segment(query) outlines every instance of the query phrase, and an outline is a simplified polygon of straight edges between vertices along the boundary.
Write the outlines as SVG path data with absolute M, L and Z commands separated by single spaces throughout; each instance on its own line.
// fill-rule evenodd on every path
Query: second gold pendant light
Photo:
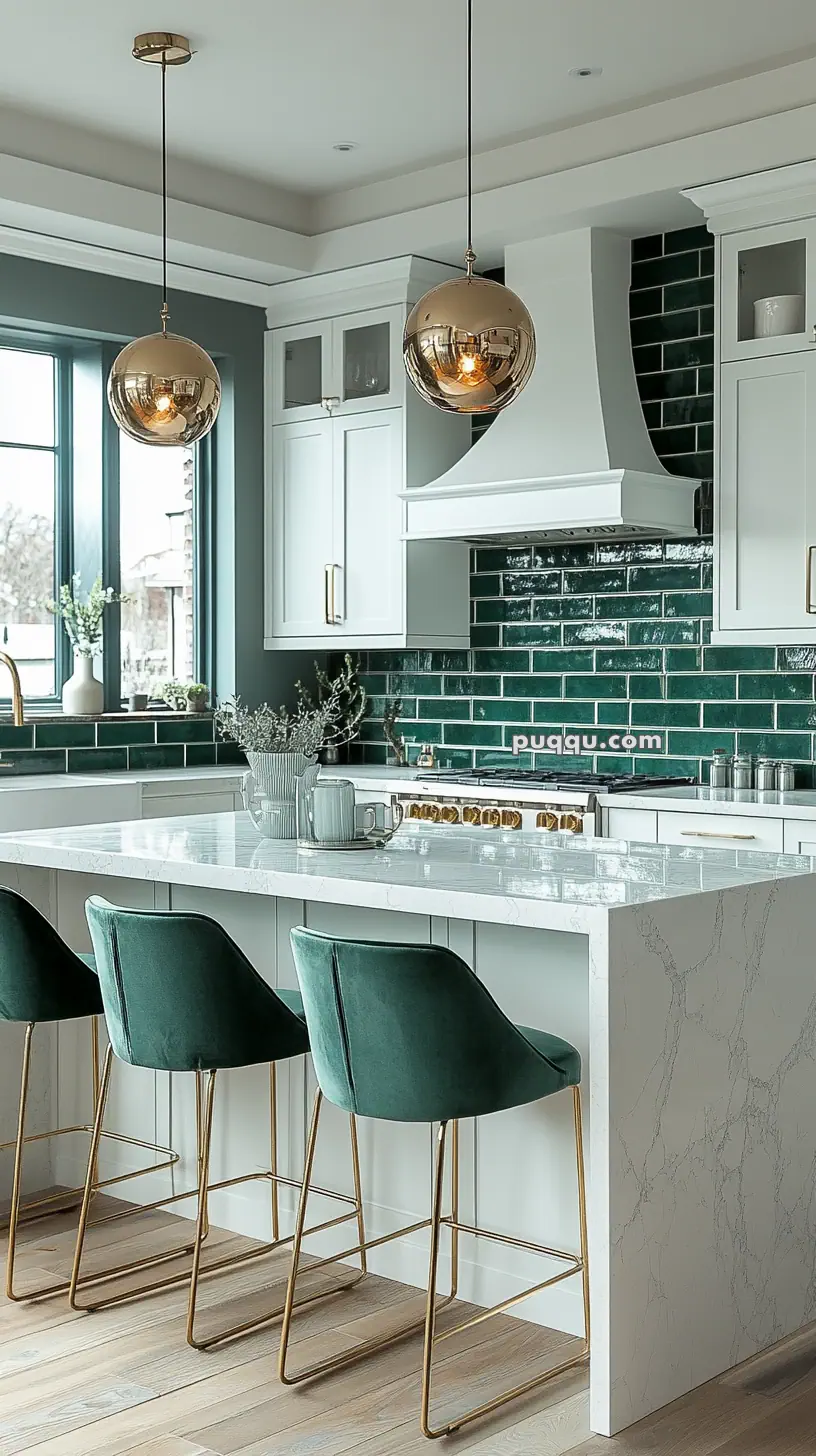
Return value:
M 406 323 L 403 344 L 404 365 L 409 378 L 425 401 L 445 411 L 473 414 L 499 412 L 516 398 L 531 376 L 535 362 L 535 334 L 531 316 L 521 299 L 510 288 L 472 273 L 476 257 L 472 244 L 472 38 L 473 0 L 467 0 L 467 215 L 466 276 L 443 282 L 423 296 L 413 308 Z
M 217 368 L 207 352 L 190 339 L 168 332 L 167 275 L 167 193 L 166 68 L 187 63 L 192 54 L 187 38 L 167 31 L 138 35 L 132 47 L 135 59 L 161 66 L 162 165 L 162 284 L 161 331 L 138 339 L 125 346 L 113 364 L 108 383 L 108 400 L 115 422 L 130 437 L 143 443 L 166 446 L 188 446 L 208 434 L 215 422 L 221 402 L 221 383 Z

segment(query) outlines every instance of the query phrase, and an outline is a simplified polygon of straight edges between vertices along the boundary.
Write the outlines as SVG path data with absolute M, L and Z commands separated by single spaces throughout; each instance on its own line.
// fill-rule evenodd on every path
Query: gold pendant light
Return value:
M 108 383 L 109 406 L 118 427 L 134 440 L 147 444 L 169 446 L 188 446 L 208 433 L 215 422 L 221 402 L 221 382 L 216 366 L 205 350 L 190 339 L 167 332 L 167 192 L 166 67 L 188 63 L 192 53 L 186 36 L 162 32 L 138 35 L 133 43 L 133 55 L 137 60 L 161 65 L 162 153 L 162 285 L 161 332 L 140 338 L 125 346 L 113 364 Z
M 404 364 L 409 378 L 425 401 L 445 411 L 474 414 L 499 411 L 514 400 L 531 377 L 535 361 L 535 334 L 532 319 L 521 299 L 507 287 L 472 273 L 476 257 L 472 245 L 472 0 L 467 0 L 467 220 L 466 277 L 449 280 L 426 293 L 415 305 L 406 322 L 403 343 Z

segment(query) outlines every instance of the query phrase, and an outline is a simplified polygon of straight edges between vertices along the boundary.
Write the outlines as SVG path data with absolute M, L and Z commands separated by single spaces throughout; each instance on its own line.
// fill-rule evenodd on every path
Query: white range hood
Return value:
M 430 485 L 405 490 L 407 538 L 495 541 L 682 535 L 694 535 L 694 495 L 700 481 L 670 475 L 659 462 L 646 429 L 635 379 L 629 327 L 630 239 L 602 229 L 585 229 L 507 247 L 505 260 L 507 284 L 519 294 L 532 314 L 537 336 L 537 360 L 532 377 L 520 397 L 503 411 L 476 444 L 447 472 Z

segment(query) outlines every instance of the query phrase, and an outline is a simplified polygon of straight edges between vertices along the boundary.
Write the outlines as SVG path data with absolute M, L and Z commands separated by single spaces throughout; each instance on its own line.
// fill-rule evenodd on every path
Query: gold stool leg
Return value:
M 589 1276 L 587 1210 L 583 1137 L 582 1105 L 580 1085 L 575 1085 L 573 1090 L 574 1124 L 578 1187 L 583 1299 L 585 1326 L 585 1341 L 588 1354 L 590 1349 L 590 1299 Z
M 193 1348 L 202 1349 L 207 1346 L 197 1341 L 194 1335 L 195 1314 L 200 1270 L 202 1243 L 208 1223 L 209 1168 L 216 1079 L 216 1070 L 211 1070 L 208 1076 L 203 1117 L 203 1130 L 200 1148 L 198 1201 L 195 1238 L 189 1289 L 186 1335 L 187 1341 Z
M 438 1134 L 432 1200 L 432 1213 L 429 1264 L 423 1354 L 420 1425 L 423 1435 L 430 1437 L 439 1433 L 431 1430 L 429 1424 L 433 1350 L 437 1309 L 436 1292 L 441 1226 L 445 1155 L 448 1123 L 441 1122 Z M 452 1234 L 457 1237 L 458 1231 L 454 1229 Z
M 17 1231 L 20 1214 L 23 1152 L 25 1137 L 25 1123 L 30 1075 L 31 1051 L 34 1023 L 28 1023 L 26 1027 L 22 1061 L 22 1069 L 17 1131 L 15 1147 L 11 1202 L 8 1231 L 8 1246 L 6 1268 L 5 1292 L 8 1299 L 16 1302 L 23 1297 L 14 1293 L 14 1268 Z
M 113 1049 L 109 1044 L 105 1055 L 96 1104 L 86 1177 L 78 1225 L 75 1252 L 68 1293 L 69 1303 L 72 1309 L 80 1308 L 76 1301 L 78 1282 L 90 1207 L 95 1185 L 95 1170 L 97 1166 L 99 1147 L 110 1083 Z

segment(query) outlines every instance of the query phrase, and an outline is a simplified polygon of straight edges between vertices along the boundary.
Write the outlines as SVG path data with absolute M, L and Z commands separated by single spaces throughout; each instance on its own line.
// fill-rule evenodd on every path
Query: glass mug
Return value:
M 387 802 L 366 802 L 357 804 L 355 809 L 357 831 L 364 836 L 381 839 L 390 840 L 400 827 L 404 816 L 403 806 L 397 801 L 393 799 Z

